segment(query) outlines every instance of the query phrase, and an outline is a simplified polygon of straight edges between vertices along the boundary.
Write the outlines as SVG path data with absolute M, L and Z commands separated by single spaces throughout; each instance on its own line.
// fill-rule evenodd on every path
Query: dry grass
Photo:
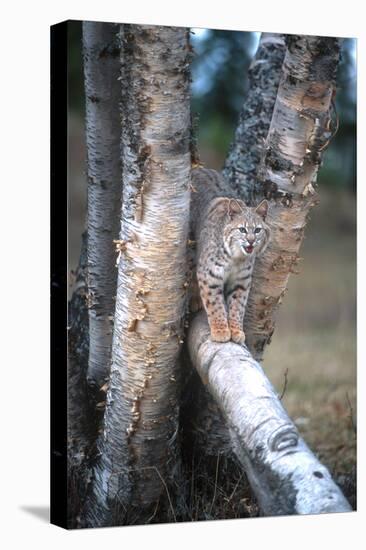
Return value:
M 225 456 L 208 457 L 201 452 L 199 455 L 194 453 L 189 462 L 183 461 L 183 472 L 182 479 L 186 481 L 184 486 L 170 483 L 170 495 L 168 499 L 165 491 L 157 502 L 153 504 L 151 508 L 142 512 L 140 508 L 130 508 L 127 515 L 123 509 L 116 509 L 116 523 L 127 525 L 140 525 L 166 523 L 206 521 L 221 519 L 236 519 L 254 517 L 259 516 L 259 510 L 245 475 L 238 464 Z M 170 502 L 174 503 L 173 510 Z

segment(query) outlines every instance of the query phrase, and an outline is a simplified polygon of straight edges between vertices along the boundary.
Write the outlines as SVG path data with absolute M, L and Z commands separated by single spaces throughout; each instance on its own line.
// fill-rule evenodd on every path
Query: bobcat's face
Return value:
M 227 229 L 224 233 L 224 245 L 227 251 L 230 252 L 231 256 L 238 259 L 263 252 L 269 240 L 269 235 L 270 231 L 268 226 L 265 222 L 265 218 L 267 213 L 268 205 L 267 201 L 263 201 L 255 208 L 247 208 L 233 217 L 232 222 L 228 225 Z

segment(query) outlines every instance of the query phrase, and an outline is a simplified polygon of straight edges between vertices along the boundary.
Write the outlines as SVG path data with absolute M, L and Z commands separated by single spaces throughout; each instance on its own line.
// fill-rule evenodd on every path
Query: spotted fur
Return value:
M 196 310 L 203 306 L 206 311 L 210 327 L 212 340 L 219 342 L 233 341 L 239 343 L 245 343 L 245 336 L 243 324 L 245 309 L 250 289 L 255 258 L 265 250 L 270 238 L 270 229 L 265 222 L 268 206 L 267 201 L 262 201 L 257 207 L 251 208 L 228 192 L 227 184 L 220 174 L 213 170 L 196 169 L 192 171 L 192 198 L 191 213 L 193 237 L 196 241 L 196 271 L 194 275 L 193 295 L 190 308 Z

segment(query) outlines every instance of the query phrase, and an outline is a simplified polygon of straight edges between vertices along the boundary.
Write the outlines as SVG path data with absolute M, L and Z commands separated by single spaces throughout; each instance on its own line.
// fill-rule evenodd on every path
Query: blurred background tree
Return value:
M 197 135 L 202 155 L 207 155 L 213 162 L 212 167 L 222 168 L 218 164 L 219 160 L 225 157 L 236 126 L 237 120 L 248 86 L 247 70 L 258 43 L 256 34 L 248 32 L 202 29 L 192 29 L 192 43 L 195 54 L 192 65 L 192 110 L 194 117 Z

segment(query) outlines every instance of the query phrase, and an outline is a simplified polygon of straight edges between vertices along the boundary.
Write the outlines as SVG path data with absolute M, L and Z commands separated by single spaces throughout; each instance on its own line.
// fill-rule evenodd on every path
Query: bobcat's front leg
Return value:
M 243 327 L 246 303 L 248 298 L 249 288 L 245 287 L 244 284 L 237 284 L 234 288 L 229 291 L 227 295 L 229 325 L 231 332 L 231 339 L 235 342 L 241 344 L 245 344 L 245 333 Z
M 224 298 L 224 287 L 223 276 L 218 271 L 206 270 L 198 268 L 197 272 L 197 276 L 202 302 L 206 311 L 210 328 L 212 340 L 218 342 L 228 342 L 231 338 L 231 333 L 228 322 L 226 308 Z

